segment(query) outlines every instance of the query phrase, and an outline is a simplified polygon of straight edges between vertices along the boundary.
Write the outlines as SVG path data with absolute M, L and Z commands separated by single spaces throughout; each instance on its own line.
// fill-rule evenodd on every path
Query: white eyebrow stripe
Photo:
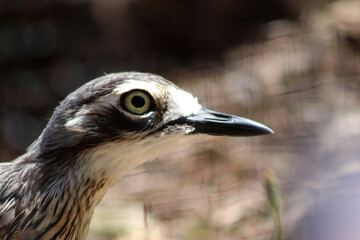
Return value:
M 150 93 L 151 95 L 158 96 L 162 93 L 157 84 L 155 84 L 152 82 L 137 80 L 125 80 L 124 82 L 119 85 L 114 89 L 113 93 L 120 94 L 124 94 L 122 93 L 137 89 L 141 89 L 146 91 Z
M 198 99 L 194 97 L 189 93 L 180 89 L 173 87 L 169 87 L 168 90 L 168 111 L 164 117 L 164 121 L 169 121 L 174 120 L 178 118 L 193 115 L 199 112 L 202 107 L 198 102 Z

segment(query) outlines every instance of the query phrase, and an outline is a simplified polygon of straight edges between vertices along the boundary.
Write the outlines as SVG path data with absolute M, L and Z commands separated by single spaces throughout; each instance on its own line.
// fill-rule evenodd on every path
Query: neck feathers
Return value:
M 128 172 L 137 166 L 168 152 L 175 146 L 181 143 L 184 139 L 182 130 L 179 130 L 182 134 L 166 135 L 159 138 L 150 138 L 139 141 L 128 141 L 104 143 L 98 146 L 73 154 L 60 154 L 56 157 L 42 158 L 28 154 L 24 155 L 12 163 L 0 164 L 0 236 L 5 236 L 4 239 L 27 239 L 30 235 L 30 239 L 44 239 L 82 240 L 86 238 L 90 221 L 95 208 L 110 187 Z
M 50 178 L 49 168 L 38 160 L 34 161 L 26 157 L 22 157 L 12 163 L 0 164 L 0 236 L 4 236 L 4 239 L 56 239 L 77 240 L 85 239 L 87 234 L 89 224 L 95 207 L 99 203 L 109 186 L 104 178 L 97 178 L 91 177 L 87 174 L 85 169 L 74 159 L 74 167 L 66 169 L 61 177 L 59 172 L 54 169 L 56 176 Z

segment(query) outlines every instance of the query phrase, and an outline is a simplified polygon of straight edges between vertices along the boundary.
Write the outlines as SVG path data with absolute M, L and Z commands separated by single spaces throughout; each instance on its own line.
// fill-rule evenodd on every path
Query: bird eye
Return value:
M 122 105 L 127 109 L 125 110 L 129 111 L 131 113 L 139 115 L 146 113 L 150 108 L 151 104 L 151 100 L 149 96 L 146 92 L 138 90 L 136 90 L 128 93 L 124 96 Z

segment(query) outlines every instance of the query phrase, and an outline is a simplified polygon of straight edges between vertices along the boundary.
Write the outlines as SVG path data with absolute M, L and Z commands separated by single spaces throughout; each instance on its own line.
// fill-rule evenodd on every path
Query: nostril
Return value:
M 212 112 L 210 113 L 216 117 L 224 119 L 223 121 L 227 120 L 233 117 L 230 115 L 220 113 L 216 112 Z M 222 120 L 220 119 L 215 119 L 218 120 Z
M 215 121 L 220 122 L 224 122 L 228 121 L 228 119 L 222 118 L 204 118 L 207 120 Z

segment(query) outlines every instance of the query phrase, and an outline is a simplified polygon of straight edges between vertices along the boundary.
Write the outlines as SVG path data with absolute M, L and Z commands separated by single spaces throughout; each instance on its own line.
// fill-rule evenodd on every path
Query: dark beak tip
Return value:
M 275 132 L 270 128 L 264 125 L 263 124 L 261 130 L 262 130 L 264 135 L 271 134 L 275 134 Z
M 259 136 L 263 135 L 274 134 L 275 132 L 271 129 L 264 125 L 259 126 L 259 125 L 255 126 L 252 126 L 254 127 L 247 129 L 249 130 L 244 130 L 243 135 L 239 134 L 238 136 Z
M 247 136 L 257 136 L 270 134 L 274 134 L 275 132 L 270 128 L 265 125 L 255 121 L 248 119 L 240 117 L 236 117 L 236 119 L 239 119 L 239 123 L 240 122 L 243 124 L 239 124 L 239 131 L 243 130 L 246 135 Z M 245 127 L 242 129 L 241 125 L 242 126 Z
M 271 129 L 267 127 L 264 129 L 264 135 L 271 134 L 275 134 L 275 132 Z

